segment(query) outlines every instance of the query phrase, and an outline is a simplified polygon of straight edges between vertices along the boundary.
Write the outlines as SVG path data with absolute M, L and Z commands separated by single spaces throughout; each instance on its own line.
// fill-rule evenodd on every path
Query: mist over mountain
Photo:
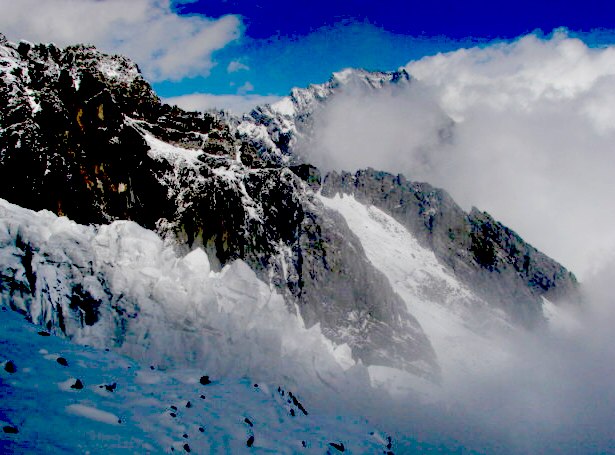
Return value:
M 319 110 L 313 121 L 317 132 L 306 139 L 305 153 L 313 164 L 331 170 L 353 171 L 367 167 L 403 174 L 411 180 L 425 181 L 446 189 L 466 211 L 475 206 L 487 211 L 584 279 L 601 268 L 603 260 L 615 254 L 615 239 L 609 226 L 615 218 L 611 198 L 615 191 L 611 174 L 615 164 L 612 150 L 614 109 L 611 101 L 615 87 L 612 46 L 592 47 L 560 30 L 549 40 L 530 34 L 513 42 L 471 48 L 424 58 L 407 64 L 404 68 L 414 83 L 374 92 L 352 84 Z M 569 248 L 571 239 L 583 239 L 583 248 Z
M 480 209 L 463 210 L 446 191 L 403 175 L 404 162 L 373 168 L 395 156 L 408 157 L 407 168 L 431 176 L 434 155 L 456 143 L 460 121 L 422 90 L 425 85 L 405 70 L 390 73 L 349 70 L 334 74 L 328 83 L 293 90 L 290 96 L 239 117 L 221 111 L 189 112 L 162 103 L 132 61 L 79 44 L 60 49 L 52 44 L 12 43 L 0 36 L 0 294 L 3 308 L 14 310 L 52 334 L 98 349 L 110 348 L 163 372 L 163 383 L 187 371 L 206 371 L 229 382 L 243 380 L 302 391 L 303 405 L 290 395 L 286 412 L 294 418 L 309 401 L 317 412 L 311 423 L 297 423 L 292 438 L 276 436 L 277 449 L 252 434 L 251 449 L 295 452 L 301 443 L 297 432 L 319 438 L 309 449 L 317 453 L 392 449 L 390 440 L 372 442 L 375 430 L 393 434 L 400 454 L 442 445 L 446 451 L 465 449 L 498 453 L 559 450 L 574 453 L 611 449 L 613 441 L 607 430 L 613 395 L 607 376 L 613 350 L 593 349 L 608 332 L 610 319 L 595 316 L 606 307 L 603 285 L 584 289 L 570 271 L 522 239 L 516 232 Z M 17 384 L 37 389 L 31 378 L 2 389 L 14 404 L 1 415 L 7 426 L 19 424 L 21 436 L 8 436 L 16 447 L 29 447 L 33 420 L 18 408 L 29 401 Z M 220 450 L 231 421 L 209 409 L 202 418 L 220 420 L 222 429 L 192 451 Z M 335 415 L 343 416 L 339 431 L 352 437 L 329 444 L 315 428 Z M 71 397 L 86 419 L 105 425 L 106 415 L 90 410 L 106 404 Z M 184 447 L 157 437 L 161 452 Z M 402 118 L 409 128 L 400 139 L 398 126 L 390 118 Z M 347 423 L 364 415 L 370 424 L 359 428 Z M 27 336 L 15 338 L 15 349 L 27 349 Z M 13 357 L 9 349 L 0 353 L 6 366 Z M 361 109 L 347 108 L 359 100 L 370 100 Z M 601 396 L 601 402 L 590 414 L 582 413 Z M 257 405 L 268 411 L 273 405 L 269 398 Z M 346 163 L 349 171 L 326 171 Z M 239 397 L 250 392 L 232 385 Z M 110 367 L 102 361 L 95 366 L 102 371 Z

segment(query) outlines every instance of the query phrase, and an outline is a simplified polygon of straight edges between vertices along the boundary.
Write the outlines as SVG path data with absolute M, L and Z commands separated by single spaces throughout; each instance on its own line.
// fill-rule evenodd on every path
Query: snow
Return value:
M 20 59 L 18 53 L 13 48 L 6 46 L 0 45 L 0 73 L 2 77 L 5 81 L 7 85 L 14 84 L 17 80 L 14 74 L 15 70 L 21 67 L 20 63 Z
M 386 443 L 379 429 L 357 417 L 313 412 L 310 401 L 305 401 L 300 390 L 292 390 L 309 413 L 304 415 L 277 390 L 287 390 L 283 383 L 257 383 L 248 378 L 214 378 L 213 383 L 203 387 L 198 380 L 204 369 L 186 369 L 154 370 L 117 353 L 77 345 L 59 337 L 40 337 L 36 332 L 41 329 L 25 321 L 21 315 L 11 311 L 1 311 L 0 316 L 0 359 L 13 359 L 18 371 L 10 375 L 0 368 L 0 426 L 15 426 L 18 434 L 3 433 L 0 442 L 0 453 L 63 453 L 67 454 L 140 453 L 185 453 L 184 444 L 189 444 L 192 453 L 245 453 L 248 436 L 254 436 L 253 453 L 326 453 L 331 441 L 343 442 L 349 453 L 382 453 Z M 38 352 L 43 351 L 60 352 L 70 362 L 68 367 L 49 364 Z M 78 377 L 86 386 L 78 390 L 68 388 Z M 104 384 L 117 384 L 112 393 L 104 389 Z M 58 387 L 57 383 L 65 383 L 67 387 Z M 307 441 L 305 450 L 300 441 Z
M 192 191 L 196 191 L 206 185 L 206 179 L 200 171 L 204 164 L 199 158 L 205 153 L 201 150 L 195 150 L 174 146 L 158 139 L 145 130 L 142 125 L 143 122 L 132 119 L 127 119 L 128 123 L 135 127 L 143 136 L 149 147 L 148 155 L 155 160 L 168 162 L 171 166 L 171 171 L 160 178 L 161 183 L 168 187 L 168 198 L 176 200 L 180 210 L 191 203 L 185 201 L 187 195 Z M 244 179 L 250 170 L 241 164 L 239 151 L 237 154 L 237 160 L 229 160 L 222 166 L 207 169 L 222 182 L 240 194 L 243 207 L 246 214 L 246 222 L 254 221 L 261 224 L 263 217 L 263 209 L 248 193 L 244 183 Z
M 130 85 L 139 75 L 138 69 L 132 62 L 128 62 L 120 58 L 112 56 L 104 56 L 99 59 L 98 66 L 99 71 L 107 78 L 123 84 Z
M 338 345 L 329 344 L 330 351 L 333 356 L 343 369 L 347 370 L 355 366 L 355 362 L 352 358 L 352 351 L 349 345 L 345 343 Z
M 0 44 L 0 77 L 6 85 L 9 91 L 9 105 L 12 106 L 22 105 L 26 103 L 30 108 L 32 116 L 42 110 L 39 100 L 39 93 L 29 87 L 32 81 L 27 62 L 23 60 L 18 52 L 15 44 L 11 43 Z M 60 73 L 59 66 L 50 56 L 45 60 L 40 60 L 36 62 L 40 66 L 44 66 L 44 74 L 51 78 L 57 78 Z
M 542 297 L 543 306 L 542 306 L 544 315 L 549 324 L 549 327 L 554 331 L 560 333 L 573 333 L 580 330 L 582 326 L 578 314 L 575 314 L 574 308 L 569 308 L 563 305 L 556 305 L 544 297 Z
M 306 328 L 302 319 L 287 310 L 283 297 L 257 278 L 254 272 L 241 260 L 225 266 L 220 273 L 212 272 L 207 254 L 198 248 L 181 258 L 154 233 L 128 221 L 119 221 L 99 227 L 82 226 L 46 211 L 35 213 L 0 200 L 0 272 L 4 278 L 28 283 L 20 258 L 23 253 L 16 245 L 16 236 L 33 248 L 32 268 L 36 276 L 36 289 L 43 290 L 33 299 L 3 291 L 0 296 L 3 305 L 12 304 L 29 314 L 34 321 L 44 324 L 53 320 L 56 306 L 62 307 L 67 332 L 76 342 L 101 347 L 114 343 L 121 352 L 161 368 L 206 364 L 221 375 L 239 377 L 248 374 L 259 380 L 274 380 L 281 377 L 310 378 L 317 382 L 317 375 L 341 377 L 354 362 L 347 347 L 337 347 L 324 337 L 318 327 Z M 77 284 L 99 302 L 98 323 L 85 325 L 70 298 Z M 109 300 L 109 295 L 122 297 Z
M 148 155 L 152 158 L 158 160 L 164 159 L 165 160 L 177 167 L 198 167 L 199 163 L 200 163 L 198 159 L 203 152 L 199 150 L 193 150 L 174 146 L 158 139 L 140 129 L 150 149 Z M 133 125 L 137 122 L 132 121 Z
M 74 74 L 73 77 L 73 86 L 77 92 L 79 90 L 81 82 L 81 78 L 80 75 Z
M 500 347 L 502 343 L 493 343 L 490 337 L 513 329 L 497 313 L 490 310 L 485 302 L 457 280 L 452 272 L 439 262 L 432 251 L 426 248 L 402 225 L 393 218 L 376 207 L 363 205 L 352 196 L 337 194 L 334 198 L 319 197 L 325 206 L 340 213 L 345 219 L 353 233 L 359 238 L 368 258 L 372 264 L 386 275 L 394 289 L 405 301 L 409 312 L 417 319 L 434 347 L 442 370 L 444 382 L 453 380 L 456 375 L 465 372 L 489 369 L 506 362 L 509 354 Z M 409 383 L 414 390 L 429 395 L 433 392 L 433 385 L 425 384 L 419 379 L 401 372 L 379 367 L 370 367 L 369 371 L 373 386 L 384 385 L 393 391 L 407 389 Z M 481 314 L 478 322 L 474 316 L 477 311 Z M 499 329 L 493 330 L 488 329 L 489 324 Z
M 119 425 L 119 420 L 118 416 L 109 412 L 98 409 L 97 408 L 81 404 L 72 404 L 67 406 L 66 407 L 66 412 L 95 421 L 104 423 L 112 425 Z
M 277 113 L 284 116 L 293 117 L 296 113 L 294 105 L 290 97 L 284 97 L 279 101 L 271 105 L 272 110 Z
M 74 385 L 77 378 L 69 377 L 71 378 L 69 378 L 62 382 L 58 383 L 58 388 L 63 391 L 65 392 L 69 392 L 73 391 L 76 392 L 76 390 L 71 388 L 72 385 Z
M 308 452 L 325 453 L 331 440 L 345 443 L 349 452 L 376 453 L 382 450 L 381 442 L 367 435 L 371 424 L 350 415 L 376 411 L 369 403 L 383 403 L 386 394 L 370 388 L 370 375 L 375 386 L 388 387 L 390 383 L 374 381 L 375 374 L 353 360 L 349 346 L 336 345 L 324 337 L 318 323 L 308 329 L 299 315 L 290 312 L 283 298 L 258 278 L 246 263 L 236 260 L 218 272 L 212 270 L 206 253 L 198 248 L 181 257 L 154 233 L 126 220 L 102 226 L 82 226 L 46 211 L 34 212 L 0 200 L 0 281 L 17 286 L 0 286 L 0 360 L 16 358 L 21 376 L 0 381 L 4 415 L 23 427 L 14 444 L 33 446 L 32 452 L 57 453 L 82 453 L 94 447 L 102 453 L 112 451 L 116 443 L 129 453 L 151 444 L 151 453 L 181 451 L 187 442 L 200 453 L 228 453 L 241 451 L 249 434 L 255 434 L 254 452 L 295 453 L 306 439 Z M 51 333 L 60 333 L 57 313 L 61 307 L 66 336 L 74 342 L 35 334 L 41 328 L 24 324 L 9 306 L 25 313 L 41 326 L 51 322 Z M 84 324 L 84 315 L 71 298 L 78 288 L 98 303 L 97 320 L 91 325 Z M 295 391 L 310 413 L 306 417 L 296 408 L 277 392 L 278 386 Z M 23 259 L 26 250 L 31 252 L 31 273 L 24 270 Z M 213 382 L 204 389 L 198 378 L 208 374 Z M 10 289 L 28 289 L 33 278 L 36 295 Z M 109 393 L 103 385 L 117 382 L 117 390 Z M 59 355 L 68 360 L 68 367 L 56 363 Z M 249 417 L 255 427 L 248 430 L 243 417 Z M 81 389 L 72 388 L 78 378 L 85 386 Z M 123 423 L 109 425 L 112 416 Z M 172 418 L 170 405 L 179 409 Z M 185 408 L 187 400 L 194 406 Z
M 34 98 L 32 90 L 27 87 L 30 82 L 30 77 L 27 65 L 22 60 L 17 51 L 10 45 L 0 45 L 0 75 L 9 90 L 9 105 L 14 106 L 26 101 L 30 106 L 32 110 L 36 109 L 40 110 L 40 106 Z
M 238 133 L 242 136 L 254 140 L 262 142 L 267 148 L 277 154 L 282 154 L 272 140 L 268 132 L 266 127 L 262 125 L 257 125 L 249 121 L 242 121 L 237 128 Z
M 40 112 L 42 109 L 40 103 L 36 100 L 35 93 L 33 90 L 28 88 L 26 91 L 27 98 L 31 108 L 33 114 Z
M 349 80 L 353 73 L 353 69 L 349 68 L 347 68 L 338 72 L 334 72 L 333 74 L 333 78 L 338 81 L 342 84 L 346 84 Z

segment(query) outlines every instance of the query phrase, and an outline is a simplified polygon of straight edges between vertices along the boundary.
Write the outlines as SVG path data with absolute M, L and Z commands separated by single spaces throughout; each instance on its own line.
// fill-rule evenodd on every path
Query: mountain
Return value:
M 289 97 L 239 118 L 220 112 L 189 112 L 161 103 L 134 63 L 123 57 L 106 55 L 89 46 L 77 45 L 61 49 L 51 44 L 12 43 L 0 36 L 0 199 L 0 268 L 2 305 L 26 314 L 30 320 L 84 344 L 112 347 L 136 358 L 171 368 L 205 363 L 222 374 L 279 380 L 370 385 L 416 392 L 448 379 L 447 373 L 460 366 L 475 346 L 490 350 L 490 337 L 510 331 L 541 330 L 553 303 L 576 294 L 578 285 L 572 274 L 483 211 L 464 212 L 444 190 L 372 169 L 323 175 L 297 150 L 298 138 L 317 134 L 313 123 L 316 112 L 349 87 L 370 91 L 413 84 L 407 72 L 377 73 L 349 69 L 335 74 L 328 83 L 293 90 Z
M 4 39 L 1 52 L 2 70 L 2 141 L 0 177 L 4 182 L 0 196 L 21 206 L 37 210 L 46 209 L 84 224 L 104 224 L 116 219 L 129 219 L 157 232 L 183 252 L 202 246 L 216 269 L 237 259 L 246 261 L 258 276 L 284 293 L 290 311 L 298 311 L 308 327 L 319 324 L 324 334 L 337 343 L 350 345 L 354 358 L 368 364 L 396 365 L 422 373 L 412 362 L 429 366 L 422 374 L 437 375 L 437 365 L 431 344 L 384 276 L 369 263 L 361 246 L 338 215 L 326 209 L 309 186 L 289 167 L 267 161 L 248 143 L 239 138 L 235 127 L 222 116 L 206 113 L 189 113 L 161 104 L 134 64 L 121 57 L 103 55 L 91 47 L 75 46 L 61 50 L 52 45 L 10 44 Z
M 495 220 L 487 213 L 474 208 L 467 214 L 446 192 L 427 183 L 409 181 L 402 175 L 393 175 L 372 169 L 359 170 L 355 173 L 330 172 L 320 181 L 320 172 L 311 168 L 304 171 L 304 178 L 319 180 L 319 190 L 323 196 L 350 195 L 367 205 L 378 207 L 399 222 L 414 235 L 422 246 L 433 251 L 439 261 L 463 284 L 473 290 L 475 297 L 503 310 L 516 323 L 529 327 L 542 323 L 542 297 L 554 300 L 575 294 L 577 285 L 575 277 L 563 267 L 525 242 L 513 231 Z M 352 90 L 367 94 L 384 88 L 402 89 L 412 83 L 410 75 L 404 70 L 393 72 L 370 72 L 363 70 L 347 69 L 333 75 L 328 82 L 303 89 L 293 89 L 291 95 L 274 104 L 255 108 L 249 115 L 245 115 L 239 129 L 243 131 L 259 132 L 251 135 L 259 139 L 262 155 L 283 157 L 277 161 L 302 162 L 301 140 L 314 134 L 313 127 L 314 119 L 332 99 Z M 448 124 L 442 124 L 443 130 L 455 126 L 451 119 Z M 266 129 L 268 140 L 261 140 Z
M 404 87 L 410 83 L 412 77 L 404 70 L 393 72 L 373 72 L 357 69 L 347 69 L 333 74 L 330 80 L 323 84 L 313 84 L 304 89 L 294 88 L 289 96 L 271 105 L 266 105 L 257 107 L 241 119 L 237 129 L 241 137 L 258 150 L 260 156 L 277 163 L 304 163 L 301 152 L 297 147 L 301 139 L 314 134 L 313 115 L 323 108 L 330 99 L 349 90 L 367 92 L 388 87 Z

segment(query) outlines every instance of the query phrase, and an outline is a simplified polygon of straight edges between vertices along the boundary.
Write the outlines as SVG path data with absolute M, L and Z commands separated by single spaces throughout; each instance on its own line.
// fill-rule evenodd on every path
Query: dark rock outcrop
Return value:
M 329 445 L 334 448 L 338 451 L 341 452 L 345 452 L 345 447 L 343 443 L 338 443 L 333 442 L 329 443 Z

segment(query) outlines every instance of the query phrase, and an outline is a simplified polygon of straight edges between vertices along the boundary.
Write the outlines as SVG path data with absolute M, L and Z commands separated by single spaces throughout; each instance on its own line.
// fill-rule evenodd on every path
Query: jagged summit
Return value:
M 289 96 L 283 98 L 278 102 L 257 107 L 248 114 L 244 115 L 239 125 L 238 130 L 244 140 L 249 141 L 259 152 L 264 158 L 273 162 L 291 164 L 306 163 L 295 148 L 299 139 L 304 136 L 308 136 L 313 133 L 313 116 L 315 112 L 323 108 L 329 99 L 348 90 L 372 91 L 387 87 L 398 86 L 411 83 L 411 76 L 403 69 L 392 72 L 371 72 L 361 69 L 353 69 L 349 68 L 333 74 L 329 81 L 322 84 L 313 84 L 305 88 L 293 88 Z
M 300 116 L 311 114 L 318 105 L 334 94 L 342 90 L 357 88 L 368 90 L 377 90 L 391 84 L 405 84 L 411 82 L 411 77 L 407 71 L 403 69 L 391 72 L 372 72 L 361 69 L 348 68 L 339 72 L 333 73 L 329 81 L 323 84 L 313 84 L 304 89 L 300 88 L 293 88 L 289 97 L 295 108 L 295 113 Z M 283 100 L 272 105 L 273 110 L 284 115 L 289 115 L 282 107 Z

